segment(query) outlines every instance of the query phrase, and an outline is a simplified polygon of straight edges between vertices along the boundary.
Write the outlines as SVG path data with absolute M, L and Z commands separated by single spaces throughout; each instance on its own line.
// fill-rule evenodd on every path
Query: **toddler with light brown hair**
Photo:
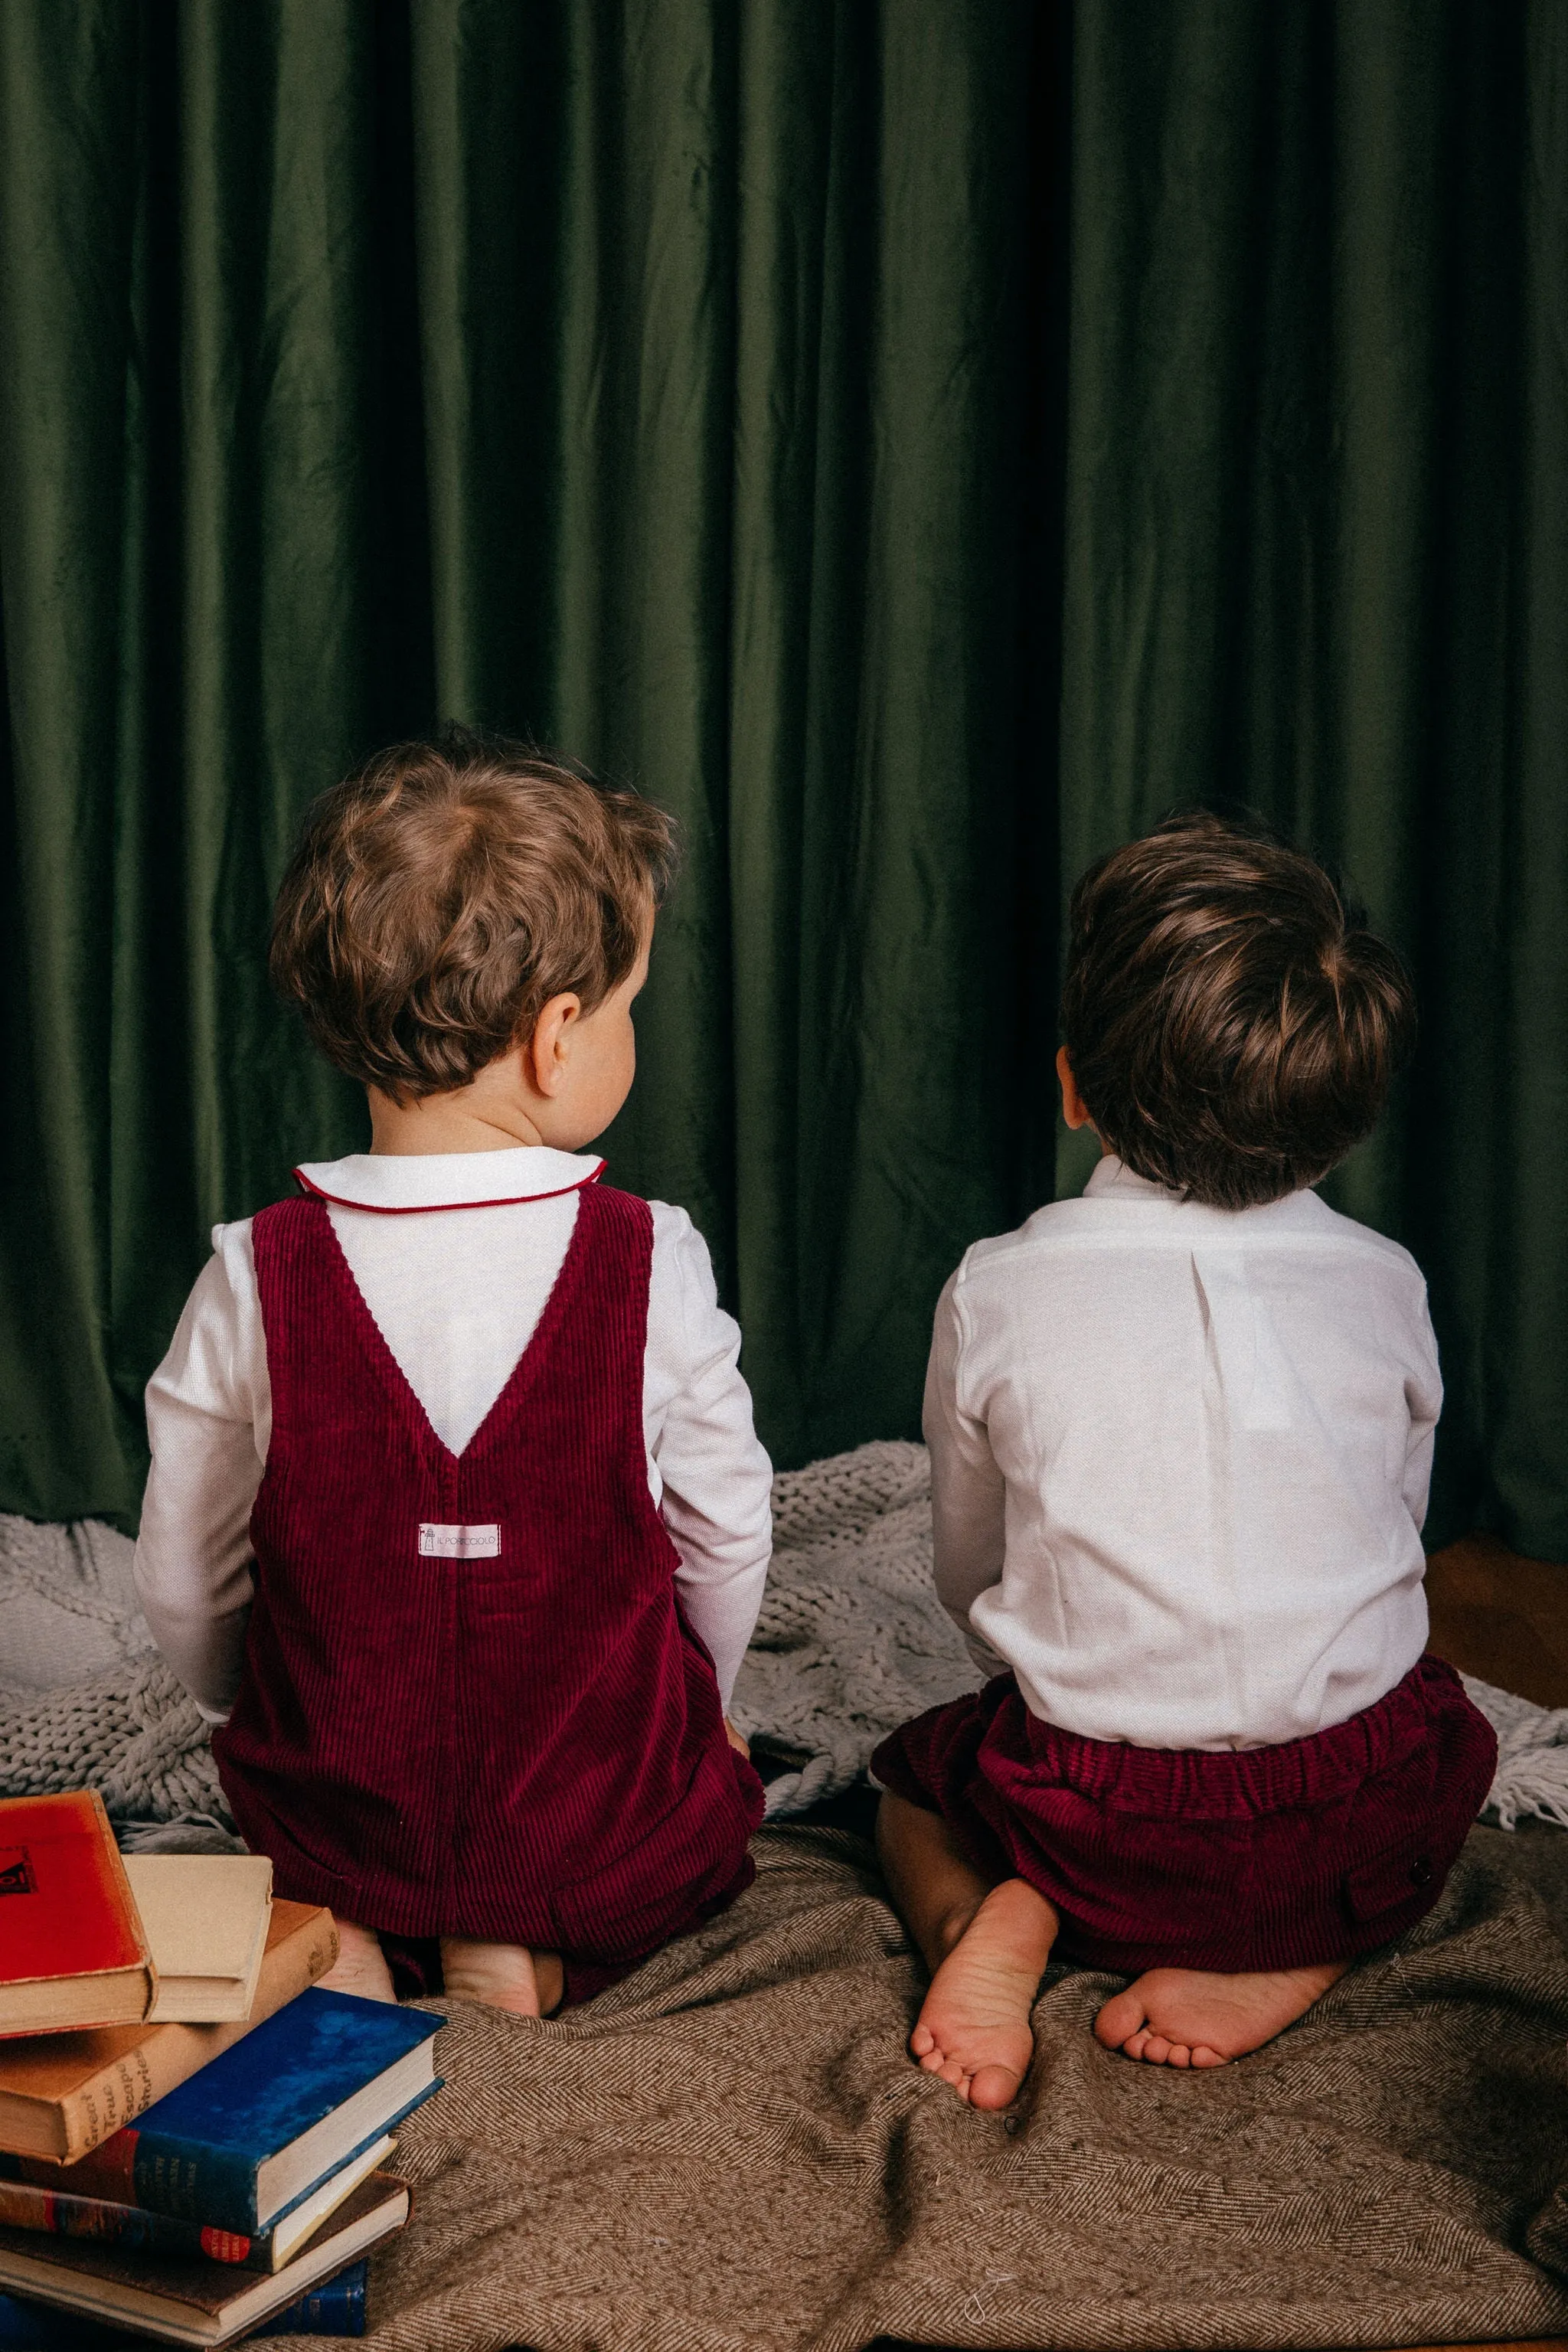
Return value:
M 1253 2051 L 1306 2011 L 1358 1957 L 1403 1935 L 1432 1906 L 1491 1781 L 1497 1743 L 1451 1670 L 1427 1654 L 1422 1528 L 1441 1389 L 1422 1275 L 1404 1248 L 1332 1212 L 1310 1190 L 1373 1125 L 1415 1023 L 1405 973 L 1316 862 L 1253 829 L 1201 814 L 1174 819 L 1091 867 L 1074 892 L 1058 1071 L 1068 1125 L 1095 1127 L 1103 1156 L 1085 1192 L 971 1249 L 939 1301 L 924 1409 L 932 1465 L 936 1585 L 989 1682 L 906 1726 L 875 1753 L 883 1866 L 933 1975 L 910 2044 L 920 2063 L 979 2107 L 1005 2106 L 1030 2063 L 1030 2006 L 1052 1955 L 1132 1979 L 1100 2006 L 1094 2031 L 1107 2047 L 1149 2063 L 1209 2068 Z
M 390 1999 L 387 1949 L 439 1944 L 446 1989 L 531 2015 L 590 1995 L 742 1891 L 763 1792 L 724 1710 L 759 1608 L 770 1549 L 770 1475 L 703 1241 L 682 1211 L 611 1190 L 588 1146 L 622 1108 L 636 1070 L 632 1015 L 672 856 L 669 820 L 644 801 L 522 746 L 460 732 L 384 752 L 313 809 L 278 899 L 271 971 L 330 1061 L 367 1088 L 371 1150 L 295 1171 L 300 1195 L 214 1231 L 214 1249 L 146 1395 L 153 1457 L 135 1568 L 153 1635 L 211 1721 L 221 1782 L 246 1843 L 272 1857 L 279 1893 L 333 1909 L 342 1945 L 330 1984 Z

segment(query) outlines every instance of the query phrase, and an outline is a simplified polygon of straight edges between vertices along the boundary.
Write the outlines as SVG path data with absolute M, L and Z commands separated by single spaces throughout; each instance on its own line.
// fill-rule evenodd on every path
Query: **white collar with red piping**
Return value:
M 605 1161 L 540 1146 L 454 1154 L 354 1154 L 330 1163 L 304 1163 L 292 1171 L 302 1191 L 334 1204 L 385 1215 L 450 1208 L 498 1206 L 558 1197 L 599 1180 Z

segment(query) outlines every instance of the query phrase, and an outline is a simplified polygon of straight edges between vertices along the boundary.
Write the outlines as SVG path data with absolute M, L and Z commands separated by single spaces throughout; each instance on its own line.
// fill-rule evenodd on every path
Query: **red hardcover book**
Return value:
M 139 2021 L 148 2013 L 155 1979 L 142 1928 L 101 1800 L 94 1791 L 0 1801 L 0 2034 L 31 2033 Z

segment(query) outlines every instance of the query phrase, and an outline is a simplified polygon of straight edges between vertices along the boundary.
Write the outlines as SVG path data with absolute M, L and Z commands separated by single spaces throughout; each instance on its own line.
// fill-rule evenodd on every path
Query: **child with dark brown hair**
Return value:
M 1441 1388 L 1421 1273 L 1403 1248 L 1330 1210 L 1310 1190 L 1373 1126 L 1415 1024 L 1409 981 L 1318 864 L 1258 833 L 1202 814 L 1175 819 L 1098 863 L 1074 892 L 1058 1071 L 1068 1125 L 1095 1127 L 1103 1155 L 1086 1192 L 970 1250 L 939 1301 L 926 1394 L 938 1590 L 990 1682 L 906 1726 L 876 1751 L 879 1849 L 893 1894 L 933 1973 L 910 2046 L 922 2065 L 983 2108 L 1007 2105 L 1030 2063 L 1032 2002 L 1051 1954 L 1134 1979 L 1101 2006 L 1094 2030 L 1104 2045 L 1151 2063 L 1211 2067 L 1253 2051 L 1305 2011 L 1356 1958 L 1402 1934 L 1431 1907 L 1490 1784 L 1497 1743 L 1451 1670 L 1427 1654 L 1422 1528 Z
M 683 1212 L 610 1190 L 587 1146 L 620 1110 L 635 1074 L 632 1015 L 671 857 L 669 822 L 651 805 L 518 745 L 455 733 L 386 751 L 316 805 L 279 893 L 271 970 L 331 1062 L 367 1087 L 371 1151 L 295 1171 L 301 1194 L 215 1232 L 215 1247 L 146 1398 L 153 1456 L 135 1567 L 145 1613 L 164 1653 L 211 1719 L 221 1781 L 247 1844 L 272 1856 L 279 1893 L 332 1907 L 342 1943 L 331 1984 L 390 1999 L 384 1939 L 439 1939 L 446 1987 L 529 2015 L 587 1996 L 744 1888 L 763 1792 L 724 1711 L 759 1606 L 770 1549 L 770 1474 L 704 1244 Z

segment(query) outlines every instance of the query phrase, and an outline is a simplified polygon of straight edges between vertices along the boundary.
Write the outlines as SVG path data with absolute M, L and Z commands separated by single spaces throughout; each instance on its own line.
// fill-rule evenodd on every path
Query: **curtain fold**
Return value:
M 606 1144 L 614 1179 L 689 1208 L 742 1319 L 763 1433 L 786 1464 L 915 1427 L 932 1301 L 963 1247 L 1088 1172 L 1049 1108 L 1061 896 L 1087 859 L 1177 803 L 1244 802 L 1342 863 L 1418 971 L 1422 1054 L 1385 1127 L 1331 1185 L 1335 1202 L 1407 1241 L 1428 1268 L 1449 1385 L 1433 1532 L 1487 1522 L 1527 1551 L 1568 1558 L 1568 1244 L 1557 1195 L 1568 1112 L 1567 387 L 1563 383 L 1568 30 L 1553 0 L 1342 0 L 1266 9 L 1240 0 L 6 0 L 0 28 L 0 649 L 5 667 L 0 1508 L 134 1517 L 143 1461 L 139 1398 L 218 1220 L 279 1196 L 293 1161 L 356 1147 L 364 1112 L 267 995 L 268 902 L 303 806 L 366 750 L 451 716 L 532 735 L 638 785 L 678 814 L 686 855 L 639 1015 L 642 1074 Z

